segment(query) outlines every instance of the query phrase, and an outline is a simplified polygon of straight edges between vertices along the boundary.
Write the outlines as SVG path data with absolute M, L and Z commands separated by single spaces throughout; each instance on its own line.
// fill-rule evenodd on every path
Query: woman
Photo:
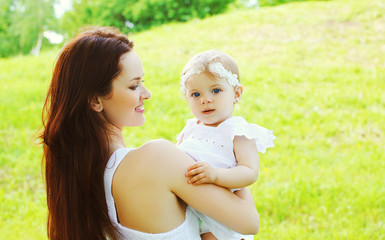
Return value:
M 250 194 L 245 188 L 235 195 L 223 188 L 210 184 L 195 186 L 187 183 L 185 172 L 194 161 L 170 143 L 163 140 L 152 141 L 136 149 L 126 149 L 122 132 L 124 126 L 141 126 L 144 122 L 144 101 L 150 98 L 151 94 L 143 85 L 143 68 L 140 58 L 133 50 L 133 43 L 116 30 L 109 28 L 97 28 L 81 33 L 65 45 L 58 58 L 45 104 L 43 117 L 44 129 L 41 137 L 44 145 L 45 172 L 48 212 L 48 238 L 54 239 L 199 239 L 199 223 L 190 206 L 237 231 L 246 234 L 254 234 L 258 231 L 259 217 Z

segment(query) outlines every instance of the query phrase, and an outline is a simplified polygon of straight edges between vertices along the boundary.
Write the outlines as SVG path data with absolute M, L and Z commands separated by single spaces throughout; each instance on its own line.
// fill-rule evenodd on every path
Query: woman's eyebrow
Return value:
M 144 72 L 142 77 L 135 77 L 130 80 L 131 81 L 140 81 L 144 75 Z
M 141 79 L 141 77 L 136 77 L 134 78 L 133 78 L 129 81 L 140 81 Z

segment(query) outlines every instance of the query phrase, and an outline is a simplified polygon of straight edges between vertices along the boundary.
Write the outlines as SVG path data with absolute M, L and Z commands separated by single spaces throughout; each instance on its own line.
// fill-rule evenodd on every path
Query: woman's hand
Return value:
M 197 162 L 190 166 L 187 170 L 186 174 L 185 174 L 188 179 L 188 183 L 190 184 L 197 185 L 207 183 L 215 183 L 215 182 L 217 178 L 217 173 L 216 169 L 206 162 Z

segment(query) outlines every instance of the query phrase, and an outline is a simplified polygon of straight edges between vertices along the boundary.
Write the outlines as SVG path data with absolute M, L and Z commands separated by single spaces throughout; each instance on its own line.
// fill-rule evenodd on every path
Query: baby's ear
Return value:
M 243 86 L 241 85 L 239 85 L 235 87 L 235 95 L 234 97 L 237 102 L 239 102 L 243 92 Z
M 103 110 L 103 106 L 100 100 L 100 97 L 96 97 L 96 96 L 94 97 L 90 97 L 88 101 L 91 108 L 96 112 L 101 112 Z

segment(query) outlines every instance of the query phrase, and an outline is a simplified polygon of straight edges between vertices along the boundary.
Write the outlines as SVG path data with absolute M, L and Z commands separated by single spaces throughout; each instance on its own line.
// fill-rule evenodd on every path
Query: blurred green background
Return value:
M 250 187 L 261 218 L 260 232 L 254 239 L 385 239 L 385 187 L 383 174 L 385 170 L 385 3 L 381 0 L 287 1 L 260 1 L 257 5 L 251 1 L 98 1 L 77 1 L 59 17 L 55 12 L 55 0 L 25 1 L 4 0 L 0 4 L 1 17 L 0 32 L 0 117 L 0 239 L 46 239 L 46 207 L 44 186 L 41 175 L 41 146 L 34 140 L 41 128 L 41 110 L 55 60 L 63 43 L 52 44 L 44 36 L 44 32 L 53 31 L 68 39 L 84 24 L 117 26 L 135 41 L 135 49 L 142 58 L 146 75 L 146 85 L 152 93 L 152 98 L 146 104 L 146 124 L 140 128 L 127 128 L 124 133 L 128 146 L 138 146 L 152 139 L 161 138 L 173 141 L 187 119 L 192 117 L 187 104 L 179 94 L 179 75 L 185 63 L 198 52 L 213 48 L 226 51 L 237 60 L 241 75 L 241 81 L 245 88 L 241 103 L 235 108 L 235 115 L 241 115 L 249 121 L 276 131 L 275 147 L 260 155 L 260 178 Z M 37 14 L 35 7 L 45 5 L 43 13 Z M 32 25 L 41 20 L 39 27 L 28 27 L 28 23 Z M 38 44 L 41 35 L 41 48 L 31 52 Z M 149 21 L 140 20 L 142 16 Z
M 0 57 L 6 57 L 21 54 L 39 55 L 41 49 L 47 49 L 58 43 L 58 38 L 68 40 L 84 25 L 115 26 L 125 33 L 142 31 L 169 22 L 186 22 L 193 19 L 200 18 L 200 19 L 235 9 L 246 8 L 257 8 L 261 6 L 272 6 L 284 3 L 307 0 L 256 0 L 111 0 L 107 1 L 103 0 L 1 0 L 0 5 Z

